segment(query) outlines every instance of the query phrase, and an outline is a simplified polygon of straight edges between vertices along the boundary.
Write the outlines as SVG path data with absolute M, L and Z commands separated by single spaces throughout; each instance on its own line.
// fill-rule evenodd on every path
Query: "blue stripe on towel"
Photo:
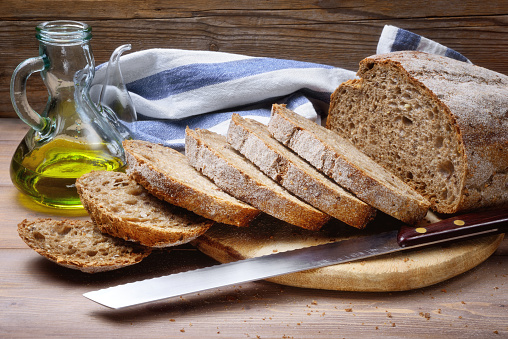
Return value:
M 277 100 L 276 98 L 265 100 L 256 104 L 224 111 L 204 114 L 183 119 L 177 120 L 166 119 L 162 120 L 154 120 L 151 118 L 138 115 L 138 120 L 132 123 L 124 123 L 125 126 L 131 130 L 132 136 L 136 139 L 140 139 L 162 144 L 173 148 L 182 151 L 184 147 L 183 139 L 185 138 L 185 131 L 186 127 L 193 129 L 197 128 L 208 129 L 212 129 L 230 120 L 232 115 L 236 113 L 242 116 L 270 118 L 272 104 L 276 102 L 281 104 L 285 103 L 289 109 L 296 110 L 301 106 L 310 103 L 309 99 L 304 95 L 297 92 L 285 98 Z M 228 126 L 223 126 L 223 130 L 215 131 L 221 134 L 225 135 Z
M 419 45 L 422 41 L 422 37 L 417 34 L 397 27 L 397 31 L 390 50 L 391 52 L 409 50 L 428 52 L 430 52 L 426 50 L 429 48 L 435 48 L 431 52 L 443 55 L 450 58 L 465 62 L 470 62 L 467 58 L 458 52 L 450 48 L 444 46 L 436 42 L 431 40 L 425 39 L 426 47 L 423 48 Z M 444 52 L 437 52 L 436 50 L 442 49 Z M 384 41 L 380 41 L 381 45 Z M 389 41 L 385 42 L 389 44 Z
M 274 71 L 308 68 L 323 68 L 332 69 L 332 66 L 289 60 L 264 58 L 252 58 L 248 59 L 221 63 L 199 64 L 194 64 L 173 68 L 138 80 L 127 84 L 127 89 L 131 92 L 135 93 L 144 98 L 150 100 L 159 100 L 169 96 L 216 84 L 222 83 Z
M 469 62 L 469 59 L 465 57 L 461 54 L 452 49 L 448 48 L 447 49 L 445 55 L 447 57 L 455 59 L 461 61 L 465 62 Z
M 417 50 L 421 40 L 421 36 L 411 32 L 400 28 L 397 32 L 395 39 L 392 46 L 391 51 L 395 52 L 396 51 L 413 50 Z
M 179 151 L 183 151 L 184 147 L 185 130 L 187 126 L 192 129 L 198 128 L 205 129 L 209 129 L 230 120 L 233 113 L 237 113 L 243 116 L 253 116 L 270 118 L 271 112 L 271 104 L 265 104 L 250 108 L 241 109 L 225 112 L 210 113 L 178 120 L 142 120 L 142 115 L 138 121 L 131 123 L 124 123 L 127 127 L 131 129 L 134 139 L 139 139 L 162 144 L 173 148 Z

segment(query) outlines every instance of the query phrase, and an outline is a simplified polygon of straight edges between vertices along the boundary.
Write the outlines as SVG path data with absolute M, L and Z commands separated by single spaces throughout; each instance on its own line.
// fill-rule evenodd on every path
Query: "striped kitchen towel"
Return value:
M 376 53 L 379 54 L 398 51 L 409 50 L 420 51 L 444 56 L 470 63 L 468 59 L 456 51 L 436 42 L 409 31 L 390 25 L 386 25 L 381 34 L 378 44 Z
M 185 127 L 202 128 L 225 134 L 232 114 L 236 113 L 265 123 L 269 120 L 272 103 L 285 103 L 287 107 L 304 116 L 319 123 L 326 114 L 331 93 L 343 82 L 355 77 L 355 71 L 319 64 L 289 60 L 249 56 L 218 52 L 168 49 L 149 49 L 125 55 L 120 58 L 120 65 L 126 86 L 137 112 L 137 121 L 125 124 L 134 138 L 160 143 L 181 150 L 184 146 Z M 405 30 L 392 26 L 385 26 L 379 40 L 377 53 L 402 50 L 418 50 L 441 54 L 461 60 L 468 61 L 463 56 L 437 43 Z M 94 83 L 103 83 L 106 67 L 97 68 Z

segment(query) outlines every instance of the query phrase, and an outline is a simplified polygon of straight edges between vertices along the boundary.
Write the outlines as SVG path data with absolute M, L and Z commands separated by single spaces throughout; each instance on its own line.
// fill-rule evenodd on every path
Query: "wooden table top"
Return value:
M 9 96 L 9 85 L 12 72 L 20 62 L 38 54 L 34 28 L 40 21 L 70 19 L 88 22 L 93 28 L 93 47 L 96 64 L 105 62 L 115 47 L 125 43 L 133 43 L 133 51 L 151 48 L 176 48 L 217 51 L 315 62 L 356 70 L 361 59 L 374 53 L 381 30 L 385 24 L 401 27 L 437 41 L 462 53 L 476 64 L 508 75 L 507 48 L 508 0 L 456 0 L 429 2 L 402 0 L 382 2 L 376 0 L 312 1 L 292 0 L 254 1 L 195 0 L 177 1 L 76 0 L 71 3 L 46 0 L 2 0 L 0 19 L 0 332 L 0 338 L 47 337 L 114 338 L 344 338 L 401 337 L 424 338 L 446 337 L 508 338 L 508 240 L 504 240 L 495 254 L 477 267 L 457 277 L 430 287 L 406 292 L 388 293 L 354 293 L 294 288 L 261 281 L 234 286 L 118 311 L 107 309 L 84 298 L 83 293 L 108 286 L 209 265 L 216 262 L 188 245 L 169 251 L 157 252 L 138 265 L 112 272 L 90 275 L 59 267 L 36 254 L 17 235 L 17 224 L 25 218 L 48 217 L 88 218 L 84 213 L 63 213 L 35 205 L 15 189 L 9 178 L 9 163 L 14 151 L 27 129 L 13 111 Z M 45 106 L 47 91 L 38 75 L 29 80 L 30 103 L 39 111 Z
M 508 338 L 508 240 L 504 240 L 494 255 L 475 268 L 459 276 L 430 287 L 405 292 L 387 293 L 355 293 L 295 288 L 262 281 L 242 284 L 120 310 L 111 310 L 94 303 L 81 296 L 85 292 L 131 281 L 212 265 L 216 262 L 188 245 L 154 253 L 140 264 L 116 271 L 91 275 L 61 267 L 48 261 L 29 248 L 17 235 L 17 224 L 25 218 L 48 217 L 88 218 L 84 212 L 61 212 L 35 205 L 15 189 L 9 178 L 9 162 L 14 151 L 27 129 L 19 119 L 0 118 L 0 297 L 0 338 L 34 337 L 97 338 L 119 337 L 124 338 L 144 337 L 185 338 L 366 338 L 387 336 L 420 338 L 453 337 Z

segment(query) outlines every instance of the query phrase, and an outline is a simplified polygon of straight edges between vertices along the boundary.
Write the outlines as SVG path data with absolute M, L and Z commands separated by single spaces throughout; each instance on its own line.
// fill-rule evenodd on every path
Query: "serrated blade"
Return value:
M 111 308 L 121 308 L 202 291 L 215 288 L 265 279 L 281 275 L 348 262 L 420 247 L 467 238 L 508 232 L 508 210 L 503 208 L 493 211 L 475 212 L 450 218 L 425 226 L 413 228 L 404 225 L 397 231 L 392 231 L 309 247 L 243 260 L 136 282 L 85 293 L 84 296 L 98 303 Z
M 202 291 L 215 288 L 270 278 L 276 276 L 362 259 L 403 250 L 397 243 L 397 230 L 380 234 L 320 245 L 233 262 L 135 282 L 90 292 L 83 294 L 89 299 L 105 306 L 116 309 Z

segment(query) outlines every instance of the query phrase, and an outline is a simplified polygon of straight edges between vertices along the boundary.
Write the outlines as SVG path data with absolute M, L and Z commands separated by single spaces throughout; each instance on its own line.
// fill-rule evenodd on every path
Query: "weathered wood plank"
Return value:
M 354 0 L 335 1 L 331 0 L 324 0 L 312 2 L 304 0 L 282 0 L 249 2 L 245 1 L 223 0 L 191 1 L 179 0 L 170 2 L 158 0 L 151 0 L 143 1 L 137 0 L 126 2 L 122 0 L 115 0 L 106 2 L 99 0 L 75 1 L 70 8 L 65 0 L 26 0 L 21 2 L 14 0 L 3 0 L 4 7 L 10 10 L 0 12 L 0 20 L 24 19 L 29 20 L 38 20 L 39 18 L 68 19 L 70 13 L 75 18 L 87 19 L 93 17 L 104 19 L 110 18 L 116 19 L 158 18 L 177 17 L 196 17 L 226 12 L 231 13 L 237 12 L 270 13 L 277 11 L 287 11 L 300 12 L 302 17 L 309 17 L 314 12 L 322 12 L 321 16 L 328 14 L 353 20 L 362 18 L 373 19 L 428 17 L 441 17 L 481 15 L 496 15 L 507 11 L 506 1 L 491 1 L 488 6 L 475 0 L 451 0 L 444 3 L 436 3 L 431 6 L 422 6 L 421 1 L 413 0 L 382 2 L 371 0 L 358 1 Z
M 386 24 L 397 25 L 438 41 L 465 54 L 476 64 L 507 74 L 508 65 L 504 56 L 508 46 L 508 8 L 506 0 L 491 2 L 487 7 L 475 1 L 453 1 L 445 6 L 423 6 L 417 1 L 396 1 L 381 5 L 376 1 L 355 2 L 351 1 L 342 2 L 324 1 L 313 3 L 302 1 L 277 1 L 273 3 L 259 2 L 251 5 L 214 1 L 171 2 L 153 1 L 146 2 L 134 1 L 126 7 L 121 1 L 104 2 L 92 1 L 74 1 L 71 14 L 68 6 L 51 4 L 46 6 L 40 1 L 19 2 L 8 0 L 5 7 L 10 9 L 0 16 L 0 59 L 0 93 L 7 93 L 12 72 L 19 62 L 37 54 L 37 44 L 34 37 L 34 27 L 38 22 L 50 19 L 71 19 L 84 20 L 92 25 L 94 33 L 93 47 L 97 63 L 105 62 L 112 51 L 118 45 L 129 42 L 133 44 L 133 50 L 138 50 L 159 47 L 198 50 L 212 50 L 260 56 L 284 58 L 323 63 L 355 70 L 359 61 L 363 58 L 374 53 L 381 29 Z M 47 93 L 40 79 L 30 79 L 29 97 L 36 110 L 41 110 L 45 104 Z M 0 117 L 15 116 L 8 95 L 1 95 L 0 100 Z
M 108 273 L 89 275 L 62 268 L 44 259 L 30 249 L 2 249 L 0 253 L 0 264 L 4 273 L 0 276 L 0 303 L 3 310 L 0 314 L 0 337 L 120 337 L 124 338 L 145 337 L 175 337 L 180 336 L 230 338 L 316 338 L 359 337 L 365 338 L 398 337 L 426 338 L 431 337 L 464 337 L 499 338 L 508 335 L 508 315 L 506 311 L 508 291 L 508 257 L 492 257 L 475 269 L 441 284 L 415 291 L 396 293 L 351 293 L 294 288 L 263 282 L 248 283 L 163 301 L 135 308 L 117 311 L 106 309 L 82 297 L 82 293 L 134 280 L 191 269 L 215 263 L 196 251 L 157 252 L 138 265 Z
M 90 19 L 85 21 L 94 27 L 93 47 L 95 56 L 98 63 L 106 61 L 112 50 L 118 45 L 129 42 L 133 44 L 134 50 L 158 47 L 165 48 L 182 48 L 204 50 L 216 50 L 260 56 L 280 57 L 308 61 L 327 63 L 335 66 L 355 69 L 360 59 L 374 52 L 382 27 L 386 24 L 394 24 L 436 40 L 465 54 L 478 64 L 494 69 L 505 64 L 499 60 L 496 66 L 495 57 L 501 56 L 508 44 L 505 38 L 507 32 L 508 14 L 484 17 L 440 18 L 433 19 L 421 18 L 397 21 L 381 20 L 371 21 L 363 19 L 358 21 L 310 20 L 303 21 L 284 13 L 276 17 L 267 15 L 255 19 L 247 15 L 229 15 L 177 19 L 135 19 L 127 21 L 105 20 L 98 21 Z M 27 21 L 0 21 L 0 40 L 4 47 L 0 52 L 0 57 L 16 60 L 15 66 L 24 59 L 37 55 L 37 44 L 34 35 L 34 27 L 37 22 Z

